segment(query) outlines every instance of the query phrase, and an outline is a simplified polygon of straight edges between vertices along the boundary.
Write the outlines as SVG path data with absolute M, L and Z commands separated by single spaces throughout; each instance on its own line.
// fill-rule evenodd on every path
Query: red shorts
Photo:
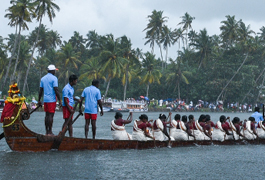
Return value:
M 85 119 L 87 119 L 96 120 L 97 118 L 97 114 L 93 114 L 85 113 Z
M 49 103 L 45 102 L 44 103 L 44 111 L 47 112 L 51 113 L 55 113 L 56 106 L 56 102 L 47 102 Z
M 63 117 L 64 119 L 68 119 L 69 118 L 71 114 L 67 107 L 65 106 L 63 106 Z M 72 109 L 74 108 L 70 106 L 71 110 Z M 70 119 L 73 119 L 73 115 L 72 118 Z

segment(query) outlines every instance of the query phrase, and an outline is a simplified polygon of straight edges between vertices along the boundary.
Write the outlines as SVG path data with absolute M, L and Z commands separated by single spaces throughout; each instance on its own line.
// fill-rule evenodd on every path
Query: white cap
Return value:
M 53 64 L 49 65 L 47 69 L 50 70 L 59 70 L 54 66 L 56 65 L 51 65 Z

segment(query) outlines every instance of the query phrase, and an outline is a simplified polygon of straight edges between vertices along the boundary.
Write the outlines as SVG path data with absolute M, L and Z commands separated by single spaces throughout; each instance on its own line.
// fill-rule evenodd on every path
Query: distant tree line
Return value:
M 144 53 L 140 48 L 133 49 L 130 38 L 125 35 L 121 37 L 116 37 L 111 33 L 104 35 L 99 35 L 95 30 L 91 30 L 84 36 L 77 31 L 73 31 L 73 36 L 67 41 L 63 41 L 59 33 L 49 29 L 42 23 L 42 19 L 48 17 L 51 23 L 60 8 L 53 0 L 12 0 L 4 16 L 9 19 L 9 26 L 14 27 L 15 32 L 5 37 L 0 36 L 0 85 L 0 91 L 7 95 L 8 86 L 12 80 L 16 80 L 23 94 L 30 97 L 37 96 L 41 76 L 47 73 L 46 69 L 49 64 L 54 64 L 60 69 L 56 74 L 59 80 L 59 90 L 67 83 L 69 75 L 74 74 L 79 76 L 76 92 L 78 96 L 85 87 L 90 85 L 93 79 L 98 79 L 102 82 L 100 88 L 103 96 L 125 100 L 131 97 L 137 98 L 142 95 L 157 99 L 178 98 L 195 101 L 201 99 L 211 102 L 215 102 L 221 100 L 227 102 L 253 103 L 262 101 L 264 87 L 265 51 L 265 26 L 260 27 L 260 32 L 255 32 L 241 20 L 236 20 L 235 16 L 227 15 L 221 23 L 219 35 L 209 36 L 205 28 L 197 32 L 192 29 L 192 22 L 196 19 L 187 13 L 181 17 L 181 21 L 176 23 L 176 29 L 167 26 L 168 17 L 163 16 L 163 11 L 154 10 L 148 17 L 148 25 L 142 30 L 146 33 L 145 44 L 150 46 L 150 51 Z M 35 29 L 23 36 L 20 32 L 29 30 L 27 25 L 36 19 L 38 23 Z M 168 50 L 176 47 L 176 60 L 168 56 Z M 156 46 L 159 50 L 158 58 L 153 52 Z

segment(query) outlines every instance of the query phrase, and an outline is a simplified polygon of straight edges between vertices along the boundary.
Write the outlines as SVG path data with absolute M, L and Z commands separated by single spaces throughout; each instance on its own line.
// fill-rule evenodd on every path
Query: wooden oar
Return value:
M 36 111 L 40 106 L 41 108 L 41 105 L 38 105 L 35 109 L 30 112 L 30 114 L 31 114 Z
M 0 134 L 0 140 L 5 137 L 4 132 Z
M 52 149 L 58 149 L 64 137 L 66 132 L 68 129 L 68 125 L 72 118 L 74 113 L 73 113 L 72 113 L 68 119 L 67 120 L 64 127 L 63 126 L 62 131 L 60 131 L 58 135 L 54 137 L 54 141 L 52 145 Z M 74 111 L 75 113 L 76 108 L 79 103 L 76 102 L 74 109 Z M 76 119 L 82 114 L 80 112 L 79 115 L 75 118 L 73 122 L 77 120 Z

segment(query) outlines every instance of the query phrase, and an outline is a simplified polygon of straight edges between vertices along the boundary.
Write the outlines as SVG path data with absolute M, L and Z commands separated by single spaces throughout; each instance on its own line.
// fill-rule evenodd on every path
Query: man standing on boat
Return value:
M 56 76 L 55 75 L 55 71 L 58 70 L 55 66 L 56 65 L 49 65 L 47 69 L 48 70 L 48 74 L 41 78 L 39 94 L 38 103 L 40 105 L 42 105 L 41 101 L 42 94 L 44 94 L 43 100 L 44 104 L 44 110 L 46 113 L 45 117 L 45 121 L 46 135 L 53 135 L 52 131 L 53 119 L 55 111 L 56 105 L 56 96 L 59 101 L 59 106 L 63 105 L 59 94 L 58 85 L 58 80 Z
M 93 80 L 91 86 L 85 88 L 82 93 L 81 98 L 81 100 L 79 106 L 79 111 L 82 112 L 82 110 L 81 109 L 83 100 L 85 99 L 85 111 L 84 109 L 86 123 L 85 126 L 85 136 L 87 139 L 89 127 L 90 121 L 91 119 L 92 129 L 93 139 L 95 139 L 96 133 L 96 122 L 98 110 L 98 106 L 96 105 L 99 105 L 100 109 L 101 110 L 100 115 L 103 116 L 103 109 L 101 99 L 101 94 L 99 88 L 98 90 L 99 85 L 99 81 L 97 80 Z
M 74 89 L 73 86 L 77 84 L 78 77 L 75 75 L 70 75 L 69 79 L 69 83 L 64 87 L 62 93 L 63 99 L 62 103 L 63 109 L 63 117 L 65 120 L 63 127 L 68 126 L 69 136 L 70 137 L 74 136 L 73 135 L 72 118 L 68 121 L 68 120 L 70 117 L 74 112 L 73 106 L 74 104 L 74 100 L 75 100 L 79 102 L 81 101 L 73 97 L 74 93 Z M 68 124 L 66 123 L 68 122 Z
M 253 117 L 254 117 L 257 124 L 260 122 L 258 121 L 263 121 L 263 119 L 264 121 L 263 116 L 260 112 L 260 108 L 259 107 L 255 107 L 255 112 L 250 116 Z

